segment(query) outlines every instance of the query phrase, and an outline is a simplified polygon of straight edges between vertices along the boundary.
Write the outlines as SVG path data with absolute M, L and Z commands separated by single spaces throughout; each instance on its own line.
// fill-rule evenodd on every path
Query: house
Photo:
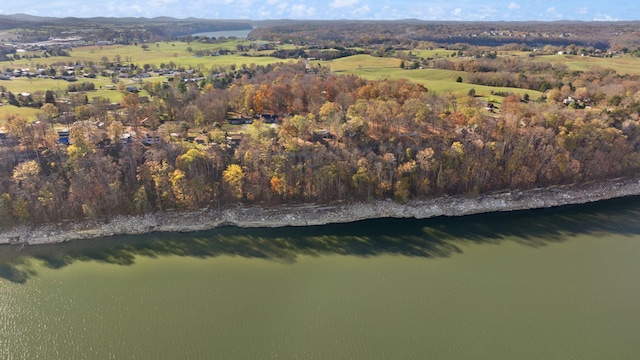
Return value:
M 226 137 L 227 144 L 232 147 L 238 146 L 241 143 L 242 139 L 242 134 L 228 134 Z
M 249 117 L 245 117 L 241 116 L 240 117 L 228 118 L 228 123 L 234 125 L 246 124 L 250 124 L 253 123 L 253 119 Z
M 120 136 L 120 143 L 123 144 L 127 145 L 132 143 L 132 134 L 130 133 L 125 133 Z
M 58 131 L 58 137 L 59 135 L 58 141 L 60 144 L 69 145 L 70 143 L 69 139 L 70 133 L 71 132 L 67 129 L 62 130 Z
M 208 138 L 206 134 L 202 134 L 194 138 L 196 143 L 202 145 L 206 145 L 208 141 Z
M 277 123 L 278 119 L 278 116 L 273 114 L 260 114 L 259 117 L 265 124 L 270 124 Z
M 154 144 L 159 144 L 161 141 L 160 137 L 154 134 L 146 133 L 142 141 L 143 145 L 150 146 Z
M 0 145 L 7 145 L 8 143 L 8 139 L 7 135 L 4 131 L 0 130 Z
M 313 139 L 313 140 L 318 141 L 326 139 L 333 139 L 333 135 L 329 130 L 325 129 L 320 129 L 322 130 L 314 130 L 312 135 Z

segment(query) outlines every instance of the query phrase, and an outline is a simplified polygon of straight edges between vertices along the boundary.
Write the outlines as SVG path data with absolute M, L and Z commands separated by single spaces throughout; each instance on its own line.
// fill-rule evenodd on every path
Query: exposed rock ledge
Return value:
M 490 212 L 521 210 L 552 207 L 570 204 L 578 204 L 633 195 L 640 195 L 640 176 L 633 178 L 620 178 L 604 182 L 568 185 L 520 191 L 501 192 L 470 198 L 459 196 L 445 197 L 427 200 L 413 201 L 406 204 L 399 204 L 389 200 L 366 203 L 349 203 L 333 205 L 315 205 L 311 204 L 273 207 L 266 208 L 257 206 L 228 208 L 223 210 L 213 210 L 207 209 L 189 212 L 167 212 L 155 213 L 138 216 L 120 216 L 107 220 L 93 220 L 35 226 L 21 226 L 0 232 L 0 244 L 41 244 L 125 234 L 138 234 L 162 231 L 167 232 L 182 232 L 206 230 L 226 225 L 242 227 L 274 227 L 320 225 L 332 223 L 342 223 L 368 219 L 390 217 L 419 219 L 440 216 L 458 216 Z

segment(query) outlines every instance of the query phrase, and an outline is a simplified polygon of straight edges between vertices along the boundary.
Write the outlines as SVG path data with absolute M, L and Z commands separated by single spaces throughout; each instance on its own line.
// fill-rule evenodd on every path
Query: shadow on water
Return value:
M 423 257 L 447 257 L 462 252 L 459 245 L 467 243 L 498 244 L 508 240 L 532 247 L 538 247 L 568 239 L 580 234 L 601 235 L 613 234 L 640 235 L 640 196 L 583 205 L 567 206 L 558 208 L 504 213 L 493 213 L 461 217 L 445 217 L 421 220 L 409 219 L 377 219 L 345 224 L 319 226 L 264 229 L 244 229 L 225 227 L 208 231 L 189 233 L 156 233 L 145 235 L 108 237 L 86 241 L 82 240 L 50 245 L 28 246 L 16 253 L 16 246 L 0 246 L 0 277 L 15 283 L 23 283 L 36 274 L 30 260 L 35 258 L 43 262 L 45 266 L 56 269 L 64 267 L 76 261 L 94 261 L 122 265 L 133 265 L 137 256 L 155 257 L 173 255 L 203 258 L 225 255 L 269 259 L 286 263 L 293 263 L 298 255 L 308 255 L 315 256 L 337 254 L 366 257 L 387 254 Z

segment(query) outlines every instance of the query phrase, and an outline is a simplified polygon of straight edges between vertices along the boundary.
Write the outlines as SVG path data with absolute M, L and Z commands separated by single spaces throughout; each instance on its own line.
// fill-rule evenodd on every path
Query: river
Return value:
M 0 359 L 499 359 L 640 359 L 640 198 L 634 197 L 590 204 L 549 209 L 422 220 L 384 219 L 337 225 L 297 228 L 263 229 L 221 228 L 207 232 L 125 236 L 28 247 L 0 246 Z
M 230 30 L 220 31 L 193 33 L 192 36 L 196 36 L 214 38 L 224 37 L 227 38 L 233 37 L 242 39 L 246 39 L 251 31 L 251 29 L 247 30 Z

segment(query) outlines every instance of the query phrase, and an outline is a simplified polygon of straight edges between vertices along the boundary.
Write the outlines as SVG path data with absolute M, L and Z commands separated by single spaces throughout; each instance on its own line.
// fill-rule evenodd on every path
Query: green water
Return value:
M 425 220 L 382 220 L 321 227 L 247 230 L 230 228 L 192 234 L 159 234 L 80 241 L 50 246 L 28 247 L 18 252 L 14 246 L 0 247 L 0 359 L 556 359 L 639 359 L 640 351 L 640 199 L 632 198 L 589 205 L 537 211 Z

